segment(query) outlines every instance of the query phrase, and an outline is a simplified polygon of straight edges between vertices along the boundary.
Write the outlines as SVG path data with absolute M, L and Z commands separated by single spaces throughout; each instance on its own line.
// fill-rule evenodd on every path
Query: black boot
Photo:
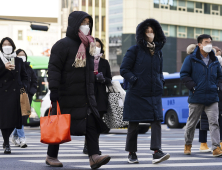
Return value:
M 5 145 L 4 155 L 5 154 L 11 154 L 11 152 L 10 145 Z
M 5 149 L 5 144 L 3 142 L 3 149 Z

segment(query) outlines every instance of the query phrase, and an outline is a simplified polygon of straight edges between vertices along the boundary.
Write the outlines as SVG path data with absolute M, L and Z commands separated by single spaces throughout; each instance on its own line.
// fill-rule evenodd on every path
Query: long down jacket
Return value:
M 28 77 L 22 59 L 16 57 L 15 60 L 15 70 L 10 71 L 4 68 L 6 67 L 0 58 L 0 129 L 15 128 L 16 128 L 20 129 L 22 124 L 22 120 L 20 104 L 20 89 L 24 87 L 26 88 L 28 81 Z
M 86 67 L 80 68 L 76 68 L 71 65 L 75 62 L 75 57 L 78 51 L 81 41 L 78 35 L 79 28 L 83 20 L 87 17 L 89 18 L 91 23 L 93 23 L 91 16 L 84 12 L 80 11 L 75 11 L 70 14 L 68 20 L 68 26 L 67 30 L 66 37 L 60 40 L 52 47 L 51 54 L 49 62 L 48 71 L 49 88 L 52 92 L 54 90 L 58 90 L 59 94 L 59 102 L 61 109 L 61 114 L 71 114 L 71 135 L 85 135 L 86 131 L 86 127 L 87 109 L 91 108 L 93 114 L 96 119 L 99 132 L 106 130 L 106 126 L 100 118 L 99 114 L 96 108 L 96 100 L 94 94 L 94 85 L 95 81 L 94 72 L 94 57 L 89 54 L 89 49 L 86 50 Z M 90 29 L 92 31 L 92 24 Z
M 136 33 L 137 41 L 137 45 L 130 47 L 125 56 L 124 57 L 120 70 L 121 75 L 130 83 L 129 87 L 127 91 L 124 106 L 123 120 L 133 122 L 144 122 L 163 121 L 162 104 L 161 95 L 162 97 L 163 84 L 164 80 L 162 72 L 162 67 L 163 59 L 161 50 L 166 40 L 164 34 L 160 25 L 156 20 L 152 19 L 148 19 L 138 25 Z M 142 44 L 138 41 L 144 36 L 144 27 L 148 28 L 147 25 L 150 25 L 154 27 L 156 31 L 154 42 L 155 44 L 155 51 L 154 56 L 151 55 L 149 50 L 146 46 L 146 42 L 144 40 Z

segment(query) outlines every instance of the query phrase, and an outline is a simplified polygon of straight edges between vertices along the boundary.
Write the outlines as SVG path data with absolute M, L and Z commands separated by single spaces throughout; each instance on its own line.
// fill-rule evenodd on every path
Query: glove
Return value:
M 101 72 L 97 74 L 96 77 L 96 81 L 99 82 L 104 83 L 105 81 L 105 79 L 102 72 Z
M 50 94 L 50 100 L 53 102 L 55 102 L 59 100 L 59 97 L 58 90 L 52 90 Z

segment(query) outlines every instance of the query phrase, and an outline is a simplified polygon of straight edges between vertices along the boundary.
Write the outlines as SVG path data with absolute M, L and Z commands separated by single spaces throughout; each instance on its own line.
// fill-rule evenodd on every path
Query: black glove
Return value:
M 105 81 L 105 79 L 102 72 L 101 72 L 97 74 L 96 77 L 96 81 L 99 82 L 104 83 Z
M 50 94 L 50 100 L 53 102 L 55 102 L 59 100 L 59 97 L 58 90 L 52 90 Z

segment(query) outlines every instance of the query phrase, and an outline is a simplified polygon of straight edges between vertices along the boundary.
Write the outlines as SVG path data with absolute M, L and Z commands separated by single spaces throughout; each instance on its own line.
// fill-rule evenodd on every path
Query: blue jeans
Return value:
M 21 129 L 16 129 L 16 127 L 12 133 L 13 136 L 20 138 L 25 138 L 24 128 L 23 124 Z

